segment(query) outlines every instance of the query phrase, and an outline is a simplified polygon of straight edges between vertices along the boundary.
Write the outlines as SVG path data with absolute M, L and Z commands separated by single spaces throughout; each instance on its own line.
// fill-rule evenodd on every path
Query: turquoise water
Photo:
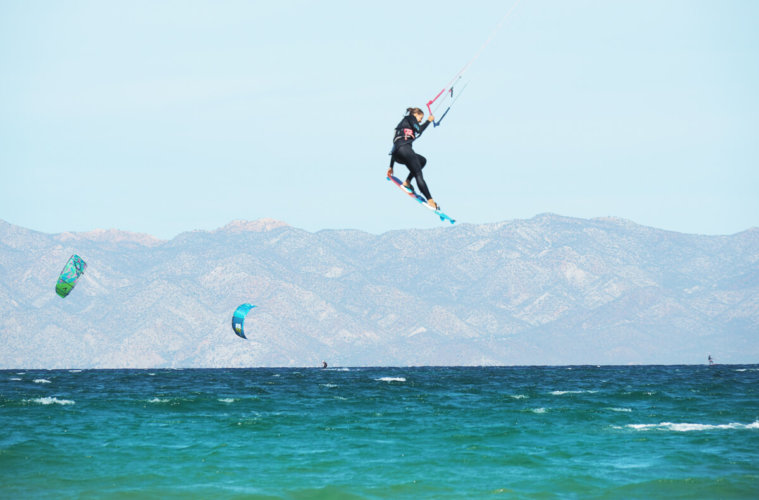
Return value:
M 759 498 L 759 366 L 432 368 L 370 368 L 328 369 L 0 371 L 0 498 L 348 498 Z

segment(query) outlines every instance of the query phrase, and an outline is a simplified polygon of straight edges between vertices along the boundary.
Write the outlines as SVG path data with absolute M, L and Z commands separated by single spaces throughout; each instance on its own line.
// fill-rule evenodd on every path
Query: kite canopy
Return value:
M 58 277 L 58 282 L 55 286 L 55 292 L 63 298 L 64 298 L 73 290 L 76 283 L 87 268 L 87 264 L 82 258 L 75 254 L 71 256 Z
M 234 331 L 238 336 L 242 338 L 247 339 L 244 332 L 244 325 L 245 319 L 250 310 L 257 306 L 246 303 L 239 306 L 235 311 L 233 315 L 232 322 L 232 327 Z

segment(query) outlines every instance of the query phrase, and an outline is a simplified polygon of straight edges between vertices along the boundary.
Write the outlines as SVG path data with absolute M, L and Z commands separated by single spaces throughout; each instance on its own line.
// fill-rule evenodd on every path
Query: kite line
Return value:
M 464 74 L 469 68 L 479 57 L 486 47 L 488 46 L 522 0 L 517 0 L 501 19 L 488 38 L 474 55 L 439 93 L 426 104 L 429 114 L 433 114 L 431 107 L 440 97 L 446 94 L 451 100 L 448 106 L 439 119 L 432 123 L 437 127 L 466 87 L 467 83 L 454 95 L 454 88 L 462 78 Z M 442 99 L 435 108 L 435 112 L 442 104 Z

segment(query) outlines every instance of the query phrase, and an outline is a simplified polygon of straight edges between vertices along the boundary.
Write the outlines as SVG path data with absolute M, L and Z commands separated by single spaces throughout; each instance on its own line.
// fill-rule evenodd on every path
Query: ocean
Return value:
M 759 366 L 717 365 L 707 366 L 439 367 L 134 370 L 0 370 L 0 499 L 77 498 L 387 499 L 538 498 L 606 499 L 663 498 L 759 499 Z

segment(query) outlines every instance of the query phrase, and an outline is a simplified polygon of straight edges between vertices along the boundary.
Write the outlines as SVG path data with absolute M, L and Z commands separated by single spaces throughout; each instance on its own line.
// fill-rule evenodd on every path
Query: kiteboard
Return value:
M 421 204 L 421 205 L 434 212 L 443 221 L 448 220 L 451 224 L 455 223 L 455 219 L 452 218 L 438 209 L 438 210 L 431 207 L 423 197 L 413 191 L 409 190 L 402 186 L 403 182 L 393 175 L 388 171 L 387 176 L 387 180 L 395 184 L 398 188 Z

